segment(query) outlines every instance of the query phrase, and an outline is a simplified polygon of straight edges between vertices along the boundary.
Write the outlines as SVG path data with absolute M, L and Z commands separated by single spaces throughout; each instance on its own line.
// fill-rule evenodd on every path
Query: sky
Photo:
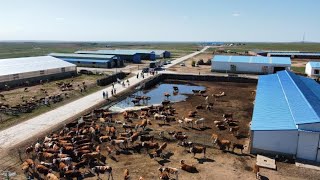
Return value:
M 53 0 L 1 0 L 0 7 L 0 41 L 15 40 L 45 40 L 68 41 L 197 41 L 260 42 L 293 42 L 302 41 L 305 32 L 305 41 L 320 42 L 320 10 L 320 1 L 316 0 Z

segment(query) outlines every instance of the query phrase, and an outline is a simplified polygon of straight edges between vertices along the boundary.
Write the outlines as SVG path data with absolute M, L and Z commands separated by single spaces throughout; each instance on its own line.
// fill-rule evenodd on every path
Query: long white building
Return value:
M 251 56 L 233 56 L 215 55 L 211 61 L 212 71 L 216 72 L 235 73 L 242 73 L 265 74 L 269 74 L 277 72 L 277 71 L 286 70 L 290 69 L 291 65 L 291 61 L 289 57 L 273 57 Z
M 37 57 L 12 58 L 8 59 L 0 59 L 0 89 L 1 89 L 7 86 L 12 86 L 23 85 L 27 83 L 25 82 L 32 83 L 38 82 L 41 80 L 45 80 L 58 79 L 75 75 L 76 73 L 76 65 L 66 62 L 60 59 L 49 56 L 41 56 Z

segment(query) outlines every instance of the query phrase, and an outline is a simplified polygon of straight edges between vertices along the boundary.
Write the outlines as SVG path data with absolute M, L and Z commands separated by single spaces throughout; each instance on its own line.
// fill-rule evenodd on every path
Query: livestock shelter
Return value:
M 311 77 L 320 77 L 320 62 L 311 62 L 313 61 L 309 62 L 306 64 L 305 71 L 306 74 Z
M 47 80 L 60 79 L 76 75 L 76 65 L 70 63 L 54 57 L 50 56 L 40 56 L 36 57 L 25 57 L 21 58 L 1 59 L 0 62 L 0 90 L 6 87 L 10 87 L 22 85 L 26 85 L 35 83 L 39 83 L 41 80 L 45 81 Z
M 313 59 L 319 59 L 320 57 L 320 52 L 313 52 L 295 51 L 280 51 L 270 50 L 252 50 L 248 52 L 250 55 L 259 56 L 277 57 L 286 57 L 295 58 L 299 58 L 306 59 L 304 58 Z
M 240 73 L 263 74 L 269 74 L 274 73 L 278 71 L 284 70 L 288 70 L 291 66 L 291 59 L 287 57 L 274 57 L 252 56 L 232 56 L 216 55 L 212 58 L 211 63 L 212 69 L 210 70 L 216 72 L 235 73 Z
M 121 60 L 136 63 L 141 63 L 141 57 L 139 53 L 131 51 L 125 50 L 99 50 L 97 51 L 77 51 L 74 53 L 79 54 L 86 54 L 103 55 L 114 55 L 120 58 Z
M 259 77 L 258 82 L 251 126 L 251 142 L 250 147 L 251 153 L 279 154 L 290 155 L 299 159 L 320 162 L 320 89 L 320 85 L 312 79 L 297 75 L 292 72 L 284 70 L 271 75 L 264 75 Z
M 81 54 L 63 53 L 51 53 L 49 55 L 63 60 L 77 65 L 77 66 L 88 67 L 96 67 L 107 68 L 120 67 L 124 65 L 123 61 L 121 59 L 114 55 L 105 55 L 85 54 Z
M 146 49 L 117 49 L 115 50 L 120 50 L 136 52 L 136 53 L 140 54 L 141 58 L 147 60 L 145 59 L 152 60 L 153 60 L 161 58 L 169 58 L 171 57 L 171 53 L 169 51 L 163 50 Z M 103 51 L 105 50 L 100 50 Z

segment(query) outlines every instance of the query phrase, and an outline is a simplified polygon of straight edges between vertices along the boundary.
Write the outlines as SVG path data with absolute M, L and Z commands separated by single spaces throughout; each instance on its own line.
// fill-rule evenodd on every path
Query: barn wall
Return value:
M 273 73 L 274 67 L 290 67 L 287 65 L 277 65 L 271 64 L 253 63 L 245 63 L 227 62 L 218 62 L 212 61 L 212 71 L 222 72 L 226 72 L 231 73 L 230 65 L 235 65 L 236 67 L 236 73 L 250 73 L 263 74 L 266 72 L 263 72 L 263 66 L 267 66 L 268 68 L 267 73 Z
M 252 144 L 251 153 L 274 153 L 289 154 L 294 155 L 296 154 L 298 138 L 298 131 L 294 130 L 290 131 L 253 131 L 252 134 L 253 136 L 252 140 Z
M 307 63 L 305 68 L 305 72 L 308 76 L 312 76 L 312 71 L 313 73 L 311 65 L 309 64 L 311 63 Z
M 309 131 L 319 131 L 320 133 L 320 123 L 311 123 L 309 124 L 304 124 L 298 125 L 298 128 L 302 130 Z
M 5 89 L 5 85 L 7 85 L 11 87 L 24 86 L 26 85 L 26 81 L 27 81 L 31 84 L 28 85 L 40 84 L 40 80 L 46 81 L 47 80 L 57 80 L 66 78 L 74 76 L 76 76 L 76 70 L 72 71 L 69 71 L 52 74 L 41 75 L 41 76 L 39 75 L 35 77 L 26 78 L 22 78 L 14 80 L 10 79 L 10 80 L 4 82 L 0 82 L 0 90 L 3 89 Z M 25 75 L 24 77 L 26 77 Z

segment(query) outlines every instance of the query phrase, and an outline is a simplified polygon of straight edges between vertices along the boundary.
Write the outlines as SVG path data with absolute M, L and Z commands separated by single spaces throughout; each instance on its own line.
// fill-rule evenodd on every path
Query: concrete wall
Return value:
M 257 83 L 257 79 L 248 78 L 240 77 L 226 77 L 222 76 L 204 75 L 194 75 L 176 74 L 163 74 L 163 79 L 168 79 L 185 80 L 202 81 L 206 81 L 225 82 L 230 82 L 249 83 Z
M 291 131 L 252 131 L 251 153 L 268 153 L 272 154 L 274 153 L 279 154 L 284 154 L 295 155 L 297 150 L 298 136 L 298 132 L 297 130 L 293 130 Z

